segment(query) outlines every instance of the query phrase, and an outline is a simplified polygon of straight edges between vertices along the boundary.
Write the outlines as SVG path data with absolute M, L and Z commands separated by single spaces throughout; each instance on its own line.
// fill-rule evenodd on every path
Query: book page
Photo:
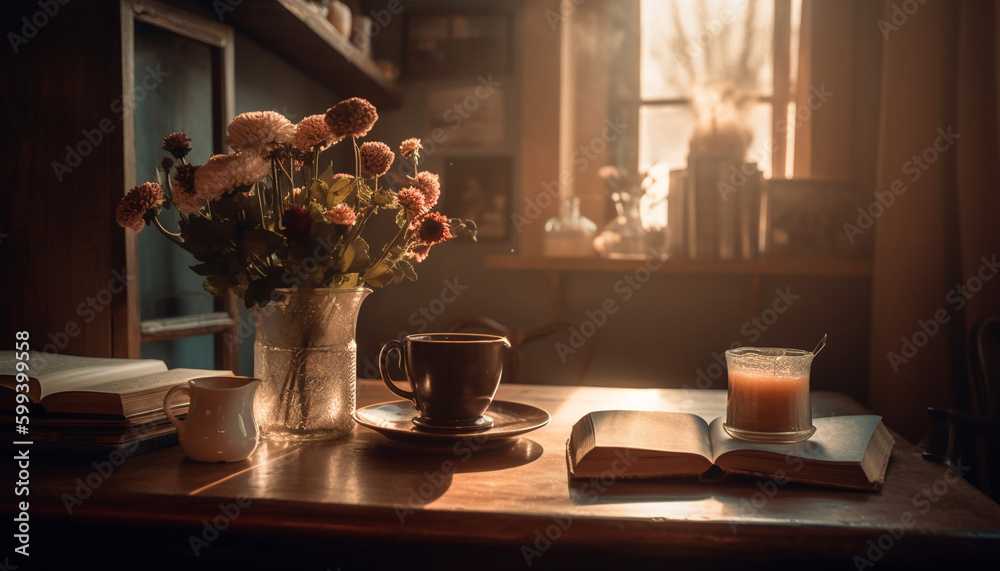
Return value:
M 133 378 L 119 379 L 89 386 L 86 391 L 91 392 L 110 393 L 126 395 L 159 387 L 176 385 L 195 378 L 218 376 L 233 376 L 231 371 L 191 369 L 175 369 Z
M 793 458 L 802 458 L 813 461 L 835 463 L 861 463 L 873 434 L 881 421 L 881 417 L 876 415 L 854 415 L 812 419 L 817 431 L 807 441 L 791 444 L 772 444 L 748 442 L 732 438 L 725 432 L 723 425 L 725 418 L 721 417 L 711 421 L 710 430 L 714 455 L 713 463 L 726 453 L 744 451 L 763 452 L 778 456 Z
M 38 381 L 40 388 L 40 398 L 59 392 L 77 390 L 91 390 L 92 386 L 109 381 L 166 371 L 167 367 L 161 360 L 149 359 L 100 358 L 55 354 L 33 351 L 29 353 L 29 368 L 28 375 Z M 14 351 L 1 351 L 0 356 L 0 376 L 16 376 L 16 360 Z

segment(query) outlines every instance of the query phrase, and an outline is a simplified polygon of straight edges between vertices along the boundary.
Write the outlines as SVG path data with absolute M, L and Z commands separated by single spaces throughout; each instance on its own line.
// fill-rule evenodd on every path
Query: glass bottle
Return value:
M 606 225 L 603 234 L 603 249 L 605 257 L 617 259 L 643 258 L 646 254 L 646 230 L 643 228 L 639 210 L 639 202 L 632 199 L 631 194 L 615 192 L 612 196 L 614 200 L 617 216 Z
M 594 255 L 593 241 L 597 232 L 597 227 L 595 223 L 580 214 L 580 198 L 572 197 L 562 203 L 559 217 L 549 219 L 546 223 L 543 244 L 543 253 L 547 256 L 562 256 L 585 257 Z

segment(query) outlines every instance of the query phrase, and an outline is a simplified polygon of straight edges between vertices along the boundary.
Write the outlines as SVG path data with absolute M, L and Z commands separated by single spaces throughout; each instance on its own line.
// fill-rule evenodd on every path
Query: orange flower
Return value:
M 131 229 L 137 233 L 145 227 L 145 217 L 150 210 L 159 207 L 164 201 L 163 191 L 157 182 L 146 182 L 129 190 L 120 202 L 116 210 L 116 221 L 120 226 Z

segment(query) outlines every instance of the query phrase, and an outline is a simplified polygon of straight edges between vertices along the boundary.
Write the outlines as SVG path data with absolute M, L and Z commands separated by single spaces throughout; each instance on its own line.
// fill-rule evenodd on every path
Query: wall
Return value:
M 749 277 L 655 274 L 639 287 L 629 286 L 624 273 L 602 272 L 562 274 L 563 311 L 554 304 L 545 272 L 484 269 L 483 256 L 492 253 L 517 254 L 523 247 L 514 231 L 508 242 L 450 243 L 437 247 L 418 269 L 420 280 L 377 291 L 364 303 L 358 328 L 359 376 L 377 376 L 376 360 L 380 344 L 404 332 L 443 331 L 454 321 L 469 316 L 487 315 L 512 328 L 527 330 L 562 319 L 582 332 L 596 331 L 589 341 L 593 349 L 583 384 L 599 385 L 724 388 L 726 383 L 715 358 L 733 343 L 811 348 L 824 333 L 830 334 L 830 343 L 814 366 L 813 387 L 843 391 L 862 402 L 866 399 L 870 286 L 868 278 L 762 277 L 757 298 L 752 297 Z M 409 136 L 430 137 L 425 118 L 428 92 L 465 85 L 471 93 L 475 81 L 401 79 L 405 100 L 403 109 L 384 112 L 370 138 L 390 142 Z M 524 377 L 527 382 L 571 383 L 586 351 L 559 352 L 558 342 L 573 349 L 568 330 L 534 342 L 524 348 Z M 402 61 L 403 17 L 395 17 L 376 39 L 377 56 Z M 533 105 L 536 100 L 518 100 L 520 68 L 504 81 L 509 131 L 517 132 L 521 105 Z M 516 173 L 524 160 L 552 150 L 535 146 L 532 140 L 518 140 L 509 134 L 505 146 L 494 150 L 512 153 Z M 520 23 L 514 39 L 515 61 L 523 62 L 538 55 L 525 52 L 520 34 L 529 25 L 547 29 L 549 22 L 524 21 L 525 12 L 514 4 Z M 469 149 L 438 150 L 427 159 L 426 168 L 438 172 L 454 157 L 487 152 Z M 535 194 L 544 180 L 515 180 L 511 203 L 522 209 L 525 197 Z M 449 279 L 465 287 L 453 303 L 441 303 Z M 776 302 L 783 307 L 778 290 L 796 297 L 784 313 L 766 312 Z M 596 312 L 606 303 L 613 303 L 617 310 L 604 321 Z M 441 310 L 432 322 L 421 315 L 431 309 Z M 633 279 L 647 277 L 638 261 Z M 754 325 L 753 319 L 769 321 L 775 317 L 773 324 Z M 531 13 L 532 19 L 545 16 L 537 7 Z M 449 192 L 447 179 L 442 193 Z

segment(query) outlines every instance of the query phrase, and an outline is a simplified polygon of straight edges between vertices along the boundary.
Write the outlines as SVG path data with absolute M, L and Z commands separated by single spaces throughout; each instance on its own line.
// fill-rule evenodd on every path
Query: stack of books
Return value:
M 3 350 L 0 354 L 0 415 L 4 433 L 15 441 L 32 441 L 34 452 L 41 454 L 51 453 L 67 456 L 107 457 L 114 452 L 129 457 L 177 444 L 177 432 L 164 413 L 163 399 L 169 389 L 195 378 L 214 376 L 233 376 L 231 371 L 192 369 L 168 369 L 163 361 L 152 359 L 97 358 L 36 352 L 18 353 Z M 182 415 L 188 411 L 187 394 L 181 393 L 171 405 L 175 414 Z M 19 403 L 17 393 L 27 395 Z

